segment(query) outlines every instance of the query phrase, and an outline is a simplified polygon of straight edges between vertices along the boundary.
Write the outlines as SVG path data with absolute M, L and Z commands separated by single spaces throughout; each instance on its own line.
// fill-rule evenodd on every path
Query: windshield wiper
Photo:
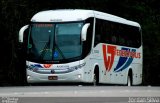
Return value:
M 49 47 L 50 43 L 50 37 L 49 35 L 49 40 L 48 41 L 45 45 L 41 54 L 40 55 L 40 56 L 41 61 L 44 57 L 47 51 L 46 49 Z

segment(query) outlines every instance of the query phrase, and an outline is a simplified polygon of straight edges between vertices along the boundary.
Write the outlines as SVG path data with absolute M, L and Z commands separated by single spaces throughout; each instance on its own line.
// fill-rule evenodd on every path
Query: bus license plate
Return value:
M 58 80 L 58 77 L 56 76 L 48 76 L 48 80 Z

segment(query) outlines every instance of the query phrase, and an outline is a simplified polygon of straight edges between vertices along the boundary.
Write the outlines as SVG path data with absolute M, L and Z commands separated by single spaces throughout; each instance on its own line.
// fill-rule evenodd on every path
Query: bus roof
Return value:
M 101 12 L 93 10 L 89 10 L 77 9 L 61 9 L 59 10 L 51 10 L 43 11 L 39 12 L 32 17 L 31 21 L 34 22 L 66 22 L 79 21 L 84 20 L 88 18 L 93 17 L 106 20 L 116 22 L 125 24 L 139 27 L 141 26 L 136 22 L 125 19 L 117 16 L 106 13 Z

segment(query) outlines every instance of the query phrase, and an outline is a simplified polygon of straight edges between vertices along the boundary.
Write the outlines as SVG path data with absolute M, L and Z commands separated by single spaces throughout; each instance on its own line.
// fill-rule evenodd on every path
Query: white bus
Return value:
M 19 41 L 25 46 L 26 52 L 26 77 L 28 83 L 38 83 L 61 82 L 72 82 L 93 83 L 94 85 L 101 84 L 107 84 L 134 85 L 138 85 L 142 83 L 143 52 L 141 29 L 140 25 L 136 22 L 125 19 L 120 17 L 105 13 L 93 10 L 69 9 L 65 9 L 63 10 L 52 10 L 42 11 L 34 15 L 31 20 L 30 24 L 25 26 L 20 29 L 19 34 Z

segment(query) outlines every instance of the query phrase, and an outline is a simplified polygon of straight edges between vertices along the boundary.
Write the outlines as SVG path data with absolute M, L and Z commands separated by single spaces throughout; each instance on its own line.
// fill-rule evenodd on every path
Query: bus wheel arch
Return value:
M 93 85 L 95 86 L 99 84 L 99 66 L 97 64 L 94 69 L 93 76 L 94 74 L 93 81 Z
M 133 84 L 133 72 L 131 68 L 130 68 L 128 72 L 127 81 L 127 86 L 132 86 Z

